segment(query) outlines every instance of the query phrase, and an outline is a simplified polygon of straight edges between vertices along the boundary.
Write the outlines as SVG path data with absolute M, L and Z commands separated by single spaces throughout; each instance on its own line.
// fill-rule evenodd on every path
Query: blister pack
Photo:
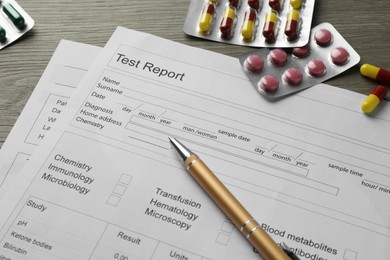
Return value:
M 287 49 L 258 49 L 244 54 L 239 59 L 242 66 L 252 83 L 261 94 L 271 100 L 277 99 L 320 83 L 343 72 L 358 63 L 360 59 L 359 55 L 330 23 L 323 23 L 313 28 L 309 42 L 306 46 Z
M 0 18 L 0 50 L 7 46 L 15 41 L 31 29 L 34 25 L 34 21 L 21 7 L 16 1 L 12 0 L 0 0 L 0 7 L 1 11 Z
M 309 39 L 315 0 L 191 0 L 183 29 L 186 34 L 210 40 L 232 44 L 256 47 L 300 47 L 306 45 Z

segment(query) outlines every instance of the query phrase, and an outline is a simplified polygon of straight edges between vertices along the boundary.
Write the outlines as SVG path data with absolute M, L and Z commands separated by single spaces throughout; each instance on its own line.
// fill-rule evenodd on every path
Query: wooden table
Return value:
M 144 0 L 140 1 L 124 0 L 86 0 L 80 1 L 70 0 L 66 1 L 52 0 L 18 0 L 18 3 L 35 19 L 35 25 L 33 29 L 17 42 L 0 51 L 0 145 L 3 143 L 42 74 L 60 40 L 64 39 L 82 42 L 103 47 L 114 30 L 118 25 L 152 34 L 185 44 L 237 57 L 251 49 L 246 47 L 230 45 L 207 41 L 185 35 L 182 29 L 190 0 Z M 313 26 L 326 22 L 332 23 L 361 56 L 361 63 L 371 63 L 381 67 L 390 69 L 390 5 L 388 1 L 382 0 L 377 1 L 333 0 L 317 0 L 315 5 Z M 326 83 L 361 93 L 368 94 L 377 83 L 359 75 L 359 65 L 326 82 Z

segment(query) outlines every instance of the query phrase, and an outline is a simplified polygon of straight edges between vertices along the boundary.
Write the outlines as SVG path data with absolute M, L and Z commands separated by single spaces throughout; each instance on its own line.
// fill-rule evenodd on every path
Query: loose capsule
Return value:
M 302 1 L 300 0 L 290 0 L 290 5 L 295 9 L 300 9 L 302 5 Z
M 260 7 L 260 5 L 259 0 L 248 0 L 248 6 L 258 11 Z
M 6 38 L 6 32 L 0 25 L 0 43 L 5 42 Z
M 273 9 L 277 11 L 279 11 L 281 7 L 281 3 L 279 2 L 282 0 L 269 0 L 269 6 Z
M 230 38 L 231 37 L 233 32 L 233 28 L 235 16 L 235 8 L 231 6 L 227 6 L 225 10 L 223 16 L 220 27 L 220 31 L 222 35 L 222 37 L 226 38 Z
M 289 13 L 287 19 L 285 28 L 285 32 L 284 32 L 286 36 L 289 41 L 293 41 L 297 40 L 298 36 L 298 27 L 299 15 L 299 11 L 292 9 Z
M 266 14 L 266 16 L 262 33 L 266 41 L 270 43 L 275 42 L 276 38 L 276 31 L 277 15 L 276 11 L 272 10 Z
M 253 9 L 249 9 L 249 10 L 245 12 L 244 19 L 241 32 L 242 35 L 245 40 L 249 41 L 253 40 L 255 32 L 255 26 L 257 15 L 255 10 Z
M 363 64 L 360 69 L 360 71 L 362 75 L 378 81 L 384 84 L 390 84 L 390 71 L 384 69 L 368 64 Z
M 386 96 L 388 91 L 387 90 L 384 86 L 379 85 L 372 91 L 362 103 L 361 106 L 362 111 L 365 113 L 371 113 L 379 104 Z
M 204 33 L 208 33 L 212 25 L 214 16 L 215 8 L 214 4 L 210 3 L 208 3 L 208 4 L 204 6 L 200 20 L 199 25 L 200 30 Z
M 24 18 L 20 14 L 11 4 L 7 3 L 3 5 L 3 10 L 9 19 L 15 26 L 17 28 L 22 31 L 25 27 L 26 26 Z

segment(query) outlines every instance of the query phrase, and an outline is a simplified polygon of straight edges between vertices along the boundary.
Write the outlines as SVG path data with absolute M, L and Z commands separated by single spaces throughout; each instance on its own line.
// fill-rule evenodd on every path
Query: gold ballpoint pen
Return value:
M 248 239 L 251 244 L 260 254 L 265 260 L 286 260 L 297 259 L 293 253 L 286 247 L 283 249 L 263 230 L 257 222 L 224 185 L 200 159 L 197 155 L 193 153 L 176 139 L 172 137 L 168 137 L 172 145 L 175 149 L 183 163 L 183 166 L 207 193 L 220 208 L 242 234 Z

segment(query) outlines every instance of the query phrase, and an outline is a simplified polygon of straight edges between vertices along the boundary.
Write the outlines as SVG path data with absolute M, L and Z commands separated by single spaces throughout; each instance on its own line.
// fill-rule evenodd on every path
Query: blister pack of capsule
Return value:
M 12 0 L 0 0 L 1 15 L 0 16 L 0 50 L 7 46 L 15 41 L 31 29 L 34 25 L 34 21 L 22 8 L 16 1 Z
M 286 49 L 281 49 L 277 48 L 271 49 L 265 48 L 256 50 L 246 53 L 239 58 L 240 62 L 244 70 L 255 87 L 260 93 L 270 100 L 275 100 L 285 96 L 315 85 L 320 83 L 345 71 L 358 63 L 360 59 L 359 55 L 352 47 L 330 23 L 323 23 L 313 28 L 311 34 L 309 43 L 305 46 Z
M 210 40 L 232 44 L 256 47 L 300 47 L 306 45 L 309 39 L 314 8 L 315 0 L 191 0 L 183 29 L 186 34 Z

